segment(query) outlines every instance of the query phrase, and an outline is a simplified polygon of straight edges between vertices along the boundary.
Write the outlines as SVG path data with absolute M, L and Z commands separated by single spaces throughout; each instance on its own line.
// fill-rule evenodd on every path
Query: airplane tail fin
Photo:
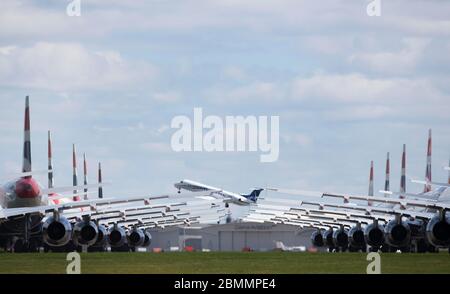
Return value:
M 390 189 L 390 164 L 389 151 L 387 154 L 386 166 L 385 177 L 385 191 L 389 191 Z
M 368 196 L 374 196 L 373 175 L 374 177 L 373 165 L 373 161 L 371 161 L 370 170 L 369 181 L 369 185 Z M 368 205 L 370 206 L 372 205 L 372 201 L 368 201 Z
M 427 160 L 426 169 L 425 178 L 427 182 L 430 182 L 432 181 L 431 172 L 431 164 L 432 144 L 432 132 L 430 128 L 429 130 L 428 142 L 427 151 Z M 424 193 L 431 191 L 431 185 L 428 183 L 424 185 Z
M 83 169 L 84 181 L 84 185 L 86 185 L 88 184 L 87 175 L 87 166 L 86 153 L 83 153 Z M 88 190 L 86 187 L 84 190 L 84 200 L 88 200 Z
M 101 164 L 99 161 L 98 168 L 98 183 L 101 184 L 102 182 L 102 173 Z M 102 186 L 99 186 L 98 191 L 98 198 L 103 198 L 103 190 Z
M 74 143 L 73 145 L 72 163 L 73 167 L 73 185 L 74 187 L 78 186 L 77 168 L 76 153 L 76 148 Z M 73 201 L 78 201 L 80 200 L 79 196 L 74 196 L 73 197 Z M 73 192 L 74 195 L 75 195 L 79 192 L 75 189 Z
M 52 146 L 51 137 L 51 133 L 52 132 L 48 131 L 48 188 L 50 189 L 54 187 L 53 173 L 52 160 Z
M 23 160 L 22 171 L 23 173 L 27 173 L 32 171 L 31 150 L 31 145 L 30 124 L 30 115 L 29 100 L 29 96 L 26 96 L 25 103 L 25 107 L 24 128 L 24 135 L 23 156 Z M 32 177 L 30 176 L 32 175 L 28 176 L 26 177 Z
M 450 169 L 448 169 L 448 184 L 450 184 Z M 450 165 L 450 159 L 449 161 L 449 167 Z
M 250 194 L 246 195 L 241 195 L 244 197 L 254 202 L 256 202 L 259 196 L 264 189 L 260 188 L 256 189 L 254 189 Z
M 401 165 L 401 172 L 400 189 L 400 193 L 406 193 L 406 144 L 403 144 L 402 162 Z M 400 195 L 400 198 L 404 198 L 404 196 Z

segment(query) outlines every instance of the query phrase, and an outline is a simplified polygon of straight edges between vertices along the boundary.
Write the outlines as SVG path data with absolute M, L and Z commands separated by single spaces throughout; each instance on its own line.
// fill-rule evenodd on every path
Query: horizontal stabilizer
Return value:
M 47 189 L 42 189 L 42 194 L 51 194 L 60 193 L 77 190 L 89 189 L 96 188 L 108 185 L 108 183 L 101 183 L 99 184 L 93 184 L 85 185 L 73 186 L 59 187 Z M 85 192 L 80 192 L 80 194 L 83 194 Z
M 411 182 L 421 184 L 430 184 L 435 186 L 446 187 L 450 187 L 450 184 L 446 183 L 440 183 L 431 181 L 415 180 L 411 180 Z

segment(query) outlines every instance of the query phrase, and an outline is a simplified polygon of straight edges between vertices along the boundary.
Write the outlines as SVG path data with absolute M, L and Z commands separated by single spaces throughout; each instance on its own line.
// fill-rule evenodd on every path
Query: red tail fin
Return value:
M 72 159 L 73 167 L 73 186 L 77 186 L 78 185 L 77 170 L 76 155 L 76 151 L 75 144 L 73 144 L 73 155 Z M 78 196 L 73 196 L 73 201 L 79 201 L 80 199 L 80 197 Z M 73 194 L 77 194 L 78 192 L 79 191 L 75 190 L 74 189 Z
M 370 196 L 374 196 L 373 178 L 374 177 L 373 166 L 373 161 L 371 161 L 370 171 L 369 180 L 369 188 L 368 195 Z M 372 201 L 368 201 L 368 205 L 370 206 L 372 205 Z
M 48 176 L 48 188 L 54 188 L 53 177 L 52 156 L 52 146 L 51 137 L 51 133 L 52 132 L 48 131 L 48 171 L 49 169 Z
M 32 172 L 31 147 L 30 125 L 30 117 L 29 100 L 29 96 L 26 96 L 25 103 L 25 108 L 24 129 L 24 138 L 23 155 L 23 159 L 22 172 Z
M 406 193 L 406 146 L 404 143 L 403 146 L 402 160 L 401 167 L 401 172 L 400 189 L 400 193 Z M 404 198 L 404 196 L 400 194 L 400 198 Z
M 86 185 L 88 184 L 87 177 L 87 166 L 86 153 L 84 153 L 83 156 L 83 167 L 84 181 L 84 185 Z M 87 200 L 88 198 L 88 190 L 86 187 L 84 190 L 84 200 Z
M 431 182 L 432 179 L 431 174 L 431 164 L 432 144 L 432 132 L 430 128 L 429 130 L 428 142 L 427 151 L 427 160 L 426 169 L 425 178 L 427 182 Z M 431 191 L 431 185 L 427 183 L 424 187 L 424 193 Z
M 99 163 L 98 168 L 98 183 L 101 184 L 102 182 L 102 174 L 101 163 Z M 103 198 L 103 190 L 101 186 L 98 189 L 98 196 L 99 198 Z
M 385 177 L 385 191 L 389 191 L 390 189 L 390 164 L 389 151 L 387 154 L 386 166 Z

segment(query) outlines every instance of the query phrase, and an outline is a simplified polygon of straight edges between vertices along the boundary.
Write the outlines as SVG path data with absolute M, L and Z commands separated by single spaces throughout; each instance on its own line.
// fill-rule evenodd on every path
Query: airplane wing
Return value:
M 376 202 L 388 204 L 393 204 L 400 205 L 401 208 L 406 209 L 407 206 L 419 207 L 435 209 L 450 209 L 450 203 L 446 203 L 437 201 L 429 201 L 413 200 L 406 198 L 401 199 L 397 198 L 371 196 L 355 195 L 334 193 L 311 191 L 307 191 L 287 189 L 273 188 L 269 188 L 268 190 L 289 194 L 296 195 L 317 197 L 321 198 L 325 196 L 327 197 L 340 198 L 344 200 L 344 202 L 349 202 L 350 199 L 356 200 L 360 200 Z
M 0 220 L 12 217 L 21 216 L 28 214 L 47 214 L 56 211 L 63 212 L 67 210 L 82 209 L 84 214 L 88 214 L 87 211 L 97 211 L 98 207 L 112 207 L 112 205 L 118 205 L 142 203 L 142 204 L 147 205 L 152 201 L 177 197 L 179 195 L 164 194 L 164 195 L 141 197 L 108 198 L 85 200 L 71 202 L 52 205 L 47 205 L 31 207 L 9 208 L 0 210 Z M 196 194 L 192 193 L 190 194 L 194 195 Z

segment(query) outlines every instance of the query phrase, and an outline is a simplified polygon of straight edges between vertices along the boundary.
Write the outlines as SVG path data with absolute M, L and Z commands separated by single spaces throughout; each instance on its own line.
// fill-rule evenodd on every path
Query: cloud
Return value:
M 167 153 L 172 152 L 172 148 L 171 147 L 168 143 L 158 142 L 148 142 L 146 143 L 142 143 L 140 146 L 143 150 L 154 153 Z
M 403 40 L 404 48 L 397 52 L 391 52 L 387 51 L 383 52 L 367 53 L 355 53 L 349 57 L 349 62 L 353 64 L 358 65 L 373 71 L 388 74 L 409 73 L 413 71 L 423 56 L 424 51 L 429 44 L 430 40 L 426 39 L 408 38 Z
M 29 47 L 8 46 L 0 48 L 0 85 L 5 86 L 35 88 L 60 91 L 87 89 L 105 89 L 127 87 L 154 79 L 156 75 L 156 68 L 148 64 L 130 62 L 122 58 L 119 52 L 111 51 L 93 51 L 77 43 L 61 43 L 39 42 Z
M 313 143 L 313 141 L 311 137 L 305 134 L 297 133 L 290 133 L 292 134 L 287 134 L 281 135 L 281 137 L 287 144 L 291 144 L 292 143 L 298 145 L 296 146 L 304 147 L 308 147 L 312 145 Z

